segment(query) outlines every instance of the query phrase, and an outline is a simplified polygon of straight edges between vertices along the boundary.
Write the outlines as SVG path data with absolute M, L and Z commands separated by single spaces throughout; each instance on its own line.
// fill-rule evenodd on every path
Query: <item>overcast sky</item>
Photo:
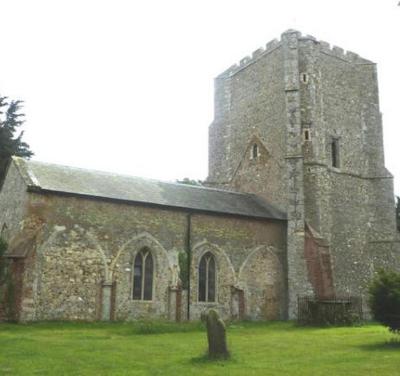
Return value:
M 38 160 L 123 173 L 165 180 L 185 178 L 204 179 L 207 174 L 207 132 L 213 116 L 213 77 L 291 27 L 356 53 L 377 63 L 386 152 L 386 165 L 395 176 L 396 193 L 400 195 L 400 97 L 400 7 L 397 0 L 298 1 L 282 0 L 268 1 L 244 0 L 145 0 L 141 1 L 127 0 L 62 0 L 42 1 L 0 0 L 0 94 L 24 101 L 27 118 L 25 137 Z

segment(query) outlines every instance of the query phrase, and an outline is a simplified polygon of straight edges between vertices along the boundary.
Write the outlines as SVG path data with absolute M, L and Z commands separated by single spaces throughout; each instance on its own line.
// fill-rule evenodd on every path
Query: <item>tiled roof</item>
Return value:
M 105 172 L 58 165 L 34 161 L 29 161 L 18 158 L 13 158 L 30 190 L 46 192 L 63 193 L 101 199 L 108 199 L 136 203 L 146 204 L 197 211 L 245 216 L 252 217 L 285 220 L 287 215 L 255 195 L 203 187 L 154 180 Z

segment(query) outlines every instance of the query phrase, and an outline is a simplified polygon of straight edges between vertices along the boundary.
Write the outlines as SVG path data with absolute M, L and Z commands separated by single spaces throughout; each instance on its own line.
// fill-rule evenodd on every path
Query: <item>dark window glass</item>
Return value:
M 153 261 L 152 257 L 150 253 L 148 253 L 146 258 L 145 265 L 145 274 L 144 285 L 144 295 L 143 299 L 146 300 L 151 300 L 152 298 L 153 277 Z
M 135 258 L 134 265 L 133 274 L 133 292 L 132 296 L 134 300 L 152 300 L 153 280 L 153 259 L 151 254 L 149 250 L 145 249 L 139 252 Z
M 258 145 L 256 144 L 254 144 L 252 148 L 252 159 L 254 159 L 258 158 Z
M 142 253 L 140 252 L 135 258 L 134 266 L 134 270 L 133 291 L 133 299 L 140 300 L 142 295 L 141 293 L 142 289 L 142 276 L 143 262 Z
M 213 302 L 215 301 L 215 261 L 213 256 L 211 256 L 209 260 L 208 267 L 208 301 Z
M 332 166 L 338 168 L 339 166 L 339 140 L 337 139 L 333 139 L 331 143 L 331 150 Z
M 199 267 L 199 301 L 206 301 L 206 260 L 204 256 L 203 256 L 200 262 Z
M 215 301 L 216 279 L 216 266 L 214 256 L 208 251 L 201 259 L 199 265 L 199 301 L 211 302 Z

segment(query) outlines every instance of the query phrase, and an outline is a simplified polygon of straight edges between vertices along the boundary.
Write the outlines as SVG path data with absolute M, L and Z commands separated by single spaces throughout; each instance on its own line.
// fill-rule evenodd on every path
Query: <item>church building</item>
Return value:
M 214 308 L 226 319 L 276 320 L 296 318 L 298 297 L 308 296 L 327 299 L 337 296 L 362 296 L 365 310 L 367 286 L 377 269 L 400 268 L 400 238 L 395 225 L 393 177 L 385 167 L 381 116 L 379 105 L 376 64 L 357 55 L 289 29 L 277 40 L 273 40 L 215 78 L 215 116 L 209 130 L 209 175 L 204 186 L 192 186 L 12 158 L 0 193 L 0 234 L 8 243 L 8 249 L 2 262 L 6 264 L 8 277 L 2 289 L 0 315 L 23 321 L 47 320 L 129 320 L 144 318 L 156 318 L 172 320 L 197 320 L 207 308 Z

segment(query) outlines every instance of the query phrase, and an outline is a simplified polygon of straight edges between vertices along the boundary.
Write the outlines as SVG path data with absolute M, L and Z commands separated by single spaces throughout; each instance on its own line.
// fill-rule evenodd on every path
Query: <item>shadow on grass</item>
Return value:
M 204 331 L 204 326 L 200 321 L 196 321 L 177 323 L 159 320 L 139 320 L 135 321 L 127 321 L 123 322 L 119 321 L 104 322 L 96 321 L 92 322 L 76 321 L 48 321 L 25 323 L 0 323 L 0 332 L 24 332 L 27 330 L 32 330 L 37 332 L 46 331 L 79 331 L 83 330 L 87 332 L 100 330 L 106 332 L 111 335 L 120 335 L 125 336 L 155 334 L 174 333 L 197 332 Z
M 235 361 L 230 354 L 227 358 L 210 358 L 207 353 L 206 353 L 202 355 L 197 357 L 194 357 L 190 359 L 190 363 L 194 365 L 202 365 L 213 364 L 224 365 L 228 362 L 230 363 Z
M 27 329 L 39 332 L 52 330 L 61 331 L 79 331 L 84 330 L 85 332 L 102 330 L 106 332 L 110 335 L 119 335 L 123 336 L 179 333 L 200 332 L 205 331 L 204 324 L 199 321 L 193 321 L 177 323 L 160 320 L 138 320 L 134 321 L 114 321 L 108 322 L 94 321 L 90 322 L 80 321 L 47 321 L 24 323 L 0 323 L 0 331 L 19 332 L 25 332 Z M 257 322 L 253 321 L 233 321 L 227 323 L 227 331 L 246 330 L 250 330 L 267 329 L 271 332 L 275 331 L 279 332 L 283 330 L 288 331 L 310 330 L 310 328 L 297 326 L 295 322 L 271 321 L 268 322 L 262 321 Z
M 126 335 L 130 335 L 134 334 L 141 335 L 162 334 L 173 333 L 178 333 L 199 332 L 204 331 L 204 325 L 199 321 L 177 323 L 165 321 L 140 320 L 140 321 L 131 322 L 129 325 L 130 329 L 125 332 Z
M 293 321 L 293 328 L 296 329 L 331 329 L 333 330 L 343 328 L 361 328 L 369 324 L 368 322 L 364 321 L 360 320 L 362 321 L 357 321 L 350 323 L 338 323 L 332 324 L 328 323 L 324 324 L 320 323 L 305 323 L 297 321 Z
M 389 340 L 384 342 L 375 343 L 362 345 L 359 347 L 363 350 L 368 351 L 399 351 L 400 349 L 400 338 L 393 338 Z

